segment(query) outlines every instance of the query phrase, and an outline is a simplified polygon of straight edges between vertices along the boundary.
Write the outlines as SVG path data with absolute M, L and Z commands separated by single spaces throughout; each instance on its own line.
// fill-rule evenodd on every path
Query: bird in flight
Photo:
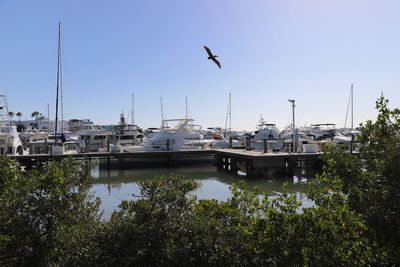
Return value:
M 221 67 L 221 65 L 220 62 L 215 58 L 219 56 L 216 55 L 213 55 L 211 51 L 208 47 L 204 46 L 204 48 L 206 51 L 208 55 L 208 59 L 211 59 L 220 69 Z

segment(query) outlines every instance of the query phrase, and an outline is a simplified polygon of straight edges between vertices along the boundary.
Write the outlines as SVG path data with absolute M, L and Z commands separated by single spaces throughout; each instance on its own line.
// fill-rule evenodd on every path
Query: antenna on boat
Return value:
M 60 82 L 60 59 L 61 41 L 61 22 L 59 21 L 58 40 L 58 47 L 57 66 L 57 77 L 56 96 L 56 107 L 55 126 L 55 147 L 57 143 L 57 133 L 58 115 L 58 101 Z
M 224 136 L 226 136 L 227 127 L 228 121 L 228 116 L 229 118 L 229 131 L 231 131 L 231 93 L 230 91 L 229 96 L 228 105 L 226 118 L 225 125 L 225 131 Z

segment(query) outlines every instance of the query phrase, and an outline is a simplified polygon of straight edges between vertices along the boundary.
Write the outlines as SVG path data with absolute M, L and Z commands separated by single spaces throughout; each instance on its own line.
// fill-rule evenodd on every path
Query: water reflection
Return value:
M 116 210 L 121 201 L 135 199 L 134 195 L 140 195 L 140 189 L 137 182 L 153 179 L 163 175 L 166 176 L 177 174 L 196 180 L 200 186 L 193 194 L 199 199 L 215 199 L 224 201 L 231 197 L 231 193 L 229 187 L 233 184 L 245 179 L 248 189 L 255 190 L 260 194 L 264 193 L 273 198 L 282 192 L 283 185 L 286 181 L 289 192 L 295 192 L 299 198 L 303 200 L 303 206 L 309 206 L 312 204 L 305 198 L 304 194 L 308 181 L 301 169 L 296 171 L 294 175 L 280 174 L 274 174 L 273 177 L 254 177 L 236 176 L 230 175 L 224 172 L 217 172 L 215 166 L 209 165 L 204 166 L 172 168 L 132 169 L 104 170 L 98 167 L 92 172 L 96 179 L 91 189 L 95 196 L 100 197 L 102 201 L 101 209 L 104 209 L 104 218 L 109 218 L 114 210 Z

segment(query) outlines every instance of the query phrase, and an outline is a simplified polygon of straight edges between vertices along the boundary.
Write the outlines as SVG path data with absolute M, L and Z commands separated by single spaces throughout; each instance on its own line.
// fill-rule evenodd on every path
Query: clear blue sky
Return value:
M 57 35 L 58 19 L 62 24 L 64 100 L 65 118 L 90 118 L 97 123 L 116 123 L 123 108 L 128 114 L 131 104 L 131 93 L 135 94 L 135 121 L 141 127 L 160 126 L 160 97 L 163 97 L 164 109 L 167 118 L 185 117 L 185 96 L 187 96 L 192 117 L 203 126 L 224 126 L 229 92 L 232 92 L 232 127 L 238 129 L 254 129 L 260 115 L 267 121 L 282 127 L 291 122 L 291 109 L 288 97 L 296 100 L 296 124 L 331 122 L 343 127 L 351 82 L 355 89 L 355 119 L 356 123 L 375 118 L 374 102 L 382 90 L 393 107 L 400 107 L 400 1 L 340 0 L 331 1 L 307 0 L 278 1 L 274 0 L 204 0 L 200 1 L 178 0 L 160 1 L 108 0 L 36 0 L 0 0 L 0 91 L 7 90 L 9 110 L 22 112 L 28 118 L 35 109 L 47 115 L 47 104 L 50 103 L 50 116 L 54 118 L 56 85 Z M 207 59 L 202 45 L 209 46 L 222 62 L 221 71 Z

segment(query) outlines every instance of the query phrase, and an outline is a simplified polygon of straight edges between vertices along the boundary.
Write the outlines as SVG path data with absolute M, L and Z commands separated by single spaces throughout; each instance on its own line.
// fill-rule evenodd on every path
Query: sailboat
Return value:
M 56 105 L 54 134 L 49 134 L 49 140 L 53 145 L 50 150 L 52 154 L 62 154 L 66 153 L 70 154 L 75 153 L 79 153 L 81 150 L 81 145 L 75 140 L 70 139 L 69 136 L 70 133 L 66 133 L 64 130 L 63 105 L 63 99 L 62 76 L 61 48 L 61 22 L 59 22 L 58 27 L 58 44 L 57 67 L 57 72 L 56 95 L 56 100 L 55 107 Z M 58 132 L 58 122 L 59 100 L 59 94 L 61 94 L 61 130 L 62 131 Z M 68 147 L 70 149 L 64 149 Z
M 354 112 L 353 98 L 354 94 L 353 89 L 353 84 L 351 84 L 351 86 L 349 98 L 347 107 L 345 120 L 344 124 L 344 128 L 340 129 L 333 138 L 333 142 L 334 140 L 336 144 L 349 144 L 352 140 L 352 138 L 360 133 L 360 131 L 354 129 Z M 351 120 L 351 124 L 349 129 L 347 126 L 347 122 L 349 110 L 350 108 L 351 114 L 350 112 Z

